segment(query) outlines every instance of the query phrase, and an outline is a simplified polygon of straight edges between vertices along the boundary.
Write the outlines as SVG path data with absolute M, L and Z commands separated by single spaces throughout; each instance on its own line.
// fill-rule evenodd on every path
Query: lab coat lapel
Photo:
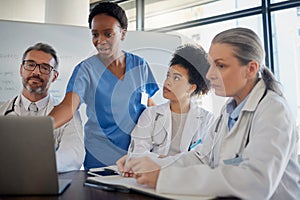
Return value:
M 167 103 L 163 105 L 165 106 L 160 107 L 162 108 L 161 109 L 156 111 L 155 118 L 158 114 L 159 116 L 157 119 L 154 131 L 154 133 L 157 133 L 166 132 L 167 136 L 167 138 L 166 138 L 168 142 L 166 143 L 170 143 L 172 130 L 171 125 L 171 114 L 170 107 L 169 103 Z
M 48 115 L 54 107 L 54 106 L 58 105 L 59 101 L 58 103 L 57 100 L 56 101 L 50 93 L 49 102 L 47 105 L 46 112 L 47 116 Z
M 242 129 L 249 130 L 250 128 L 250 124 L 248 124 L 250 119 L 249 118 L 249 113 L 253 113 L 258 105 L 260 101 L 263 96 L 266 89 L 266 87 L 264 84 L 263 80 L 260 80 L 253 89 L 249 95 L 248 99 L 241 111 L 240 115 L 236 123 L 229 132 L 226 136 L 227 137 L 236 137 L 235 134 L 238 130 L 239 133 L 241 129 L 242 126 L 244 128 Z M 229 98 L 225 105 L 226 105 L 232 100 L 230 99 Z M 226 113 L 225 119 L 228 120 L 228 114 Z M 246 115 L 246 119 L 248 120 L 245 120 L 245 116 L 243 117 L 241 116 Z M 243 131 L 246 133 L 249 131 Z M 242 118 L 243 120 L 241 121 L 240 119 Z
M 197 129 L 199 129 L 200 121 L 203 116 L 202 117 L 199 111 L 198 113 L 198 109 L 190 109 L 190 111 L 188 113 L 186 121 L 184 127 L 181 141 L 180 148 L 181 151 L 185 151 L 188 150 L 189 147 L 196 132 L 200 130 Z
M 21 109 L 20 111 L 21 105 L 20 107 L 21 101 L 21 95 L 18 95 L 18 96 L 15 103 L 14 112 L 19 116 L 21 116 Z M 9 103 L 9 107 L 6 109 L 11 109 L 13 105 L 13 100 Z
M 266 88 L 263 82 L 263 80 L 260 80 L 253 89 L 249 95 L 249 97 L 242 110 L 240 114 L 239 118 L 236 123 L 228 133 L 228 130 L 227 123 L 223 123 L 224 127 L 223 126 L 224 138 L 226 138 L 222 144 L 222 150 L 220 151 L 221 157 L 222 158 L 230 158 L 230 156 L 233 156 L 238 153 L 241 153 L 245 147 L 247 138 L 250 131 L 254 113 L 260 101 L 264 94 Z M 228 116 L 227 112 L 224 112 L 225 120 L 228 120 Z M 233 147 L 231 144 L 233 143 L 237 144 Z M 229 99 L 225 105 L 231 100 Z

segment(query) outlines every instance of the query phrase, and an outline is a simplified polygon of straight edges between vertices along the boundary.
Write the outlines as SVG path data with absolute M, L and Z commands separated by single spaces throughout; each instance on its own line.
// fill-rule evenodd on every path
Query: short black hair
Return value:
M 192 94 L 192 95 L 196 95 L 196 94 L 200 95 L 207 94 L 210 88 L 210 85 L 208 79 L 206 79 L 206 75 L 209 69 L 210 65 L 207 52 L 200 46 L 195 44 L 185 44 L 180 46 L 179 46 L 174 53 L 169 65 L 170 65 L 170 67 L 174 65 L 180 65 L 188 71 L 189 80 L 188 80 L 190 84 L 196 84 L 197 88 L 195 90 Z
M 125 12 L 118 4 L 111 2 L 101 2 L 95 6 L 90 13 L 88 18 L 89 28 L 91 28 L 91 23 L 93 18 L 97 15 L 101 14 L 105 14 L 109 16 L 113 17 L 118 20 L 121 26 L 121 28 L 127 30 L 128 24 L 128 20 Z
M 45 43 L 40 43 L 42 42 L 38 43 L 33 46 L 31 46 L 28 48 L 26 50 L 23 54 L 22 61 L 24 60 L 28 52 L 32 51 L 33 50 L 41 51 L 45 53 L 51 54 L 52 58 L 53 57 L 55 61 L 55 66 L 52 66 L 56 69 L 58 69 L 58 65 L 59 63 L 58 58 L 56 52 L 53 47 Z

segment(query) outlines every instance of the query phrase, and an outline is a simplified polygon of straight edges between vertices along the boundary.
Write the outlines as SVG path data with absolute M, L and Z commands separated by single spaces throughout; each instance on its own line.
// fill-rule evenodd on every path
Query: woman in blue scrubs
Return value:
M 67 86 L 66 95 L 61 104 L 54 108 L 50 114 L 54 119 L 54 128 L 59 127 L 71 119 L 74 113 L 82 103 L 86 104 L 86 113 L 88 118 L 84 128 L 85 134 L 85 142 L 86 154 L 84 164 L 85 169 L 107 166 L 113 164 L 122 156 L 127 153 L 127 149 L 130 141 L 130 134 L 136 123 L 138 118 L 143 110 L 154 103 L 151 98 L 159 88 L 149 67 L 147 62 L 142 58 L 136 55 L 121 50 L 120 45 L 125 38 L 127 30 L 127 18 L 123 9 L 114 3 L 104 2 L 97 5 L 91 12 L 88 20 L 92 35 L 92 42 L 99 53 L 84 60 L 76 66 Z

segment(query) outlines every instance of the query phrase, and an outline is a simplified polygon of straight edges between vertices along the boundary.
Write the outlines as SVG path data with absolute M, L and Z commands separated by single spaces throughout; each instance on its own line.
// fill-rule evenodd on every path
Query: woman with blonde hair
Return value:
M 212 196 L 233 196 L 243 199 L 300 199 L 300 169 L 298 157 L 299 137 L 296 127 L 294 118 L 286 100 L 283 96 L 278 83 L 272 74 L 264 65 L 264 52 L 259 38 L 252 30 L 245 28 L 234 28 L 219 33 L 212 41 L 209 51 L 213 63 L 208 71 L 207 76 L 217 96 L 229 97 L 221 112 L 220 116 L 216 121 L 202 145 L 198 145 L 194 151 L 183 153 L 177 156 L 152 160 L 147 157 L 132 159 L 124 166 L 120 163 L 118 166 L 120 171 L 132 171 L 138 183 L 155 187 L 157 192 L 166 193 Z

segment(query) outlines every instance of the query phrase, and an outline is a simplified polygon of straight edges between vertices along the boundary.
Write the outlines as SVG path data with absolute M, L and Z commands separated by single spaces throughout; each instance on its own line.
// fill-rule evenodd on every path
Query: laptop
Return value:
M 0 195 L 54 195 L 61 194 L 70 184 L 72 180 L 66 179 L 59 180 L 56 168 L 55 145 L 53 135 L 53 123 L 51 118 L 47 116 L 35 117 L 37 116 L 0 116 Z

